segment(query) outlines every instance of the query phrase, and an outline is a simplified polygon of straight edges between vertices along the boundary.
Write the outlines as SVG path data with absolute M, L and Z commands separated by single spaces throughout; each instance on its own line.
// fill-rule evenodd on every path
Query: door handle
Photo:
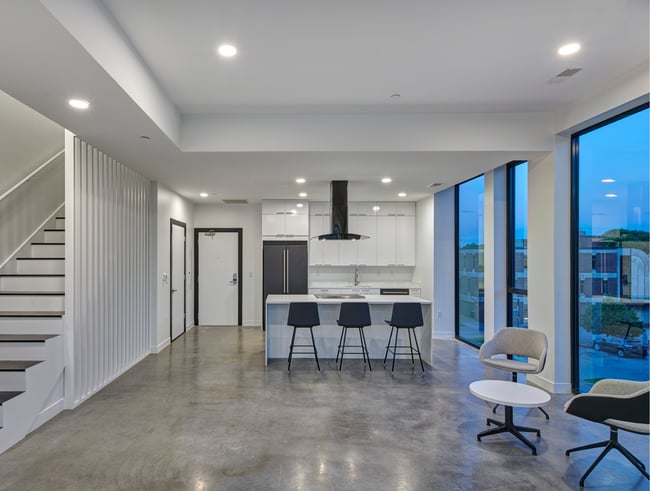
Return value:
M 178 291 L 177 289 L 173 289 L 172 288 L 171 293 L 174 293 Z
M 233 286 L 236 285 L 237 285 L 238 282 L 237 273 L 233 273 L 232 280 L 228 283 Z
M 290 266 L 289 255 L 289 251 L 287 248 L 286 253 L 286 259 L 287 257 L 286 264 L 286 279 L 287 277 L 286 284 L 286 288 L 285 293 L 291 293 L 289 292 L 290 286 L 290 274 L 289 276 L 290 270 L 289 272 Z

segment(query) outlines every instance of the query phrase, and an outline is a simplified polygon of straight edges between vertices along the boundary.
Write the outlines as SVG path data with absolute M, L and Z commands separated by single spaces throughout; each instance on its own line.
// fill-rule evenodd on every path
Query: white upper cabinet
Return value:
M 314 266 L 332 265 L 345 266 L 391 266 L 398 265 L 415 266 L 415 202 L 348 202 L 348 232 L 369 236 L 368 239 L 356 241 L 341 240 L 337 241 L 319 241 L 315 239 L 310 239 L 309 265 Z M 330 233 L 330 205 L 326 202 L 311 202 L 309 210 L 309 237 Z
M 295 239 L 304 240 L 308 238 L 309 234 L 309 205 L 307 201 L 287 200 L 262 200 L 262 235 L 264 240 L 282 239 L 287 240 Z M 299 208 L 297 204 L 303 204 Z

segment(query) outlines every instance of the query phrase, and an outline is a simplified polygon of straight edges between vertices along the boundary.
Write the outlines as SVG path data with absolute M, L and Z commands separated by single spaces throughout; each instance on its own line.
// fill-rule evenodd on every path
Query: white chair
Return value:
M 504 327 L 497 331 L 492 339 L 486 342 L 481 346 L 479 354 L 481 363 L 489 367 L 512 372 L 512 382 L 517 382 L 517 373 L 538 374 L 544 369 L 548 344 L 546 335 L 539 331 L 524 328 Z M 540 406 L 539 410 L 549 419 L 548 413 Z M 527 357 L 526 361 L 514 359 L 515 356 L 520 357 Z M 496 411 L 497 405 L 492 411 Z

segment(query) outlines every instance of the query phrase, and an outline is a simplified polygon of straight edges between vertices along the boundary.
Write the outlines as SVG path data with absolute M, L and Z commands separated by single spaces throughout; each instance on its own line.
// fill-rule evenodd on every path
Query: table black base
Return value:
M 523 443 L 531 449 L 533 455 L 537 455 L 536 448 L 527 438 L 523 436 L 522 432 L 527 432 L 536 433 L 538 437 L 542 435 L 539 429 L 515 425 L 513 421 L 513 406 L 504 406 L 505 410 L 505 422 L 501 422 L 490 418 L 487 419 L 487 425 L 493 424 L 497 426 L 497 428 L 486 430 L 477 434 L 477 440 L 481 441 L 481 437 L 507 432 L 512 434 L 516 437 Z

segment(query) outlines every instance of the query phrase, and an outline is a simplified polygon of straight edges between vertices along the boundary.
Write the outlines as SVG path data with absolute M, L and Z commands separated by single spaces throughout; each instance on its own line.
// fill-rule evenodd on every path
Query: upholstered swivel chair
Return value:
M 512 382 L 517 382 L 517 373 L 538 374 L 544 369 L 548 344 L 545 334 L 539 331 L 524 328 L 504 327 L 497 331 L 492 339 L 484 343 L 480 349 L 480 360 L 482 364 L 494 368 L 512 372 Z M 549 419 L 548 413 L 540 406 L 539 410 Z M 515 356 L 526 357 L 526 361 L 514 359 Z
M 320 324 L 318 309 L 318 304 L 314 302 L 290 302 L 289 308 L 287 324 L 293 327 L 293 331 L 292 335 L 288 360 L 288 369 L 290 372 L 292 360 L 294 354 L 313 354 L 319 371 L 320 371 L 320 366 L 316 347 L 313 332 L 313 327 Z M 295 338 L 297 329 L 303 329 L 309 329 L 311 336 L 311 344 L 295 344 Z M 294 352 L 295 347 L 310 348 L 310 351 Z
M 339 371 L 342 369 L 343 358 L 347 348 L 361 348 L 361 351 L 353 352 L 348 351 L 347 354 L 362 354 L 364 363 L 368 363 L 369 370 L 372 371 L 367 345 L 364 332 L 364 328 L 372 324 L 370 315 L 369 304 L 365 302 L 352 302 L 348 303 L 342 303 L 340 308 L 339 317 L 337 324 L 342 327 L 336 359 L 338 363 L 340 356 Z M 349 328 L 358 329 L 360 344 L 356 345 L 347 344 L 347 333 Z
M 646 435 L 650 434 L 650 381 L 637 382 L 613 379 L 605 379 L 597 382 L 588 393 L 576 395 L 565 404 L 563 411 L 588 420 L 610 426 L 610 436 L 608 440 L 570 449 L 565 452 L 567 456 L 573 452 L 601 447 L 605 448 L 580 479 L 580 487 L 584 486 L 584 481 L 610 450 L 616 449 L 630 461 L 646 478 L 650 479 L 649 475 L 644 464 L 618 442 L 618 429 Z
M 421 303 L 414 303 L 402 302 L 393 304 L 391 320 L 384 321 L 391 326 L 391 330 L 384 358 L 385 365 L 389 352 L 393 353 L 392 367 L 390 371 L 394 371 L 395 361 L 396 356 L 410 356 L 413 364 L 415 363 L 414 354 L 417 354 L 421 365 L 422 371 L 425 371 L 415 331 L 416 327 L 424 326 Z M 407 329 L 409 340 L 409 345 L 398 345 L 398 340 L 399 330 Z M 393 333 L 395 333 L 395 338 L 392 346 L 391 343 Z M 415 343 L 415 348 L 413 346 L 412 336 Z

